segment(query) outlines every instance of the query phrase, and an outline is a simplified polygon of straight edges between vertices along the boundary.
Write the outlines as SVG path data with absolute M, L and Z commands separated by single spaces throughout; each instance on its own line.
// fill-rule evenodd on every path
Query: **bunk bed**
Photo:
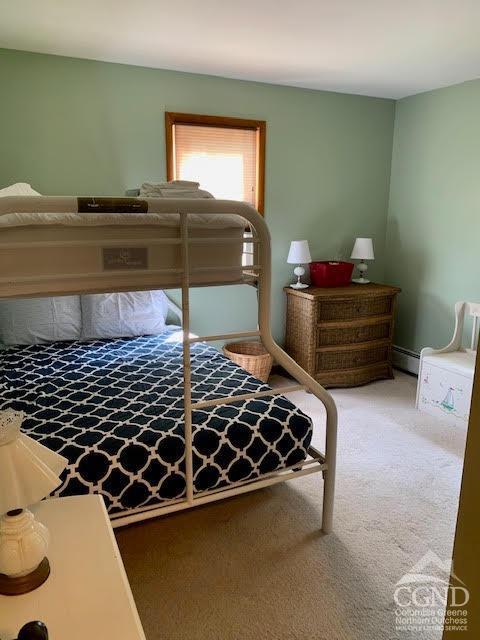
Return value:
M 6 349 L 2 354 L 0 407 L 11 406 L 26 412 L 25 429 L 34 437 L 66 456 L 70 463 L 58 495 L 96 491 L 104 495 L 114 527 L 229 497 L 313 473 L 323 472 L 323 531 L 332 530 L 335 475 L 337 415 L 334 399 L 274 342 L 270 328 L 271 260 L 270 236 L 265 221 L 249 204 L 232 201 L 187 199 L 10 196 L 0 198 L 0 299 L 181 288 L 182 328 L 169 328 L 163 335 L 68 343 L 53 343 Z M 190 333 L 189 288 L 229 284 L 256 286 L 258 302 L 258 330 L 197 337 Z M 208 344 L 217 340 L 259 338 L 273 357 L 299 384 L 274 390 L 244 372 Z M 326 408 L 326 439 L 323 453 L 311 445 L 313 424 L 283 395 L 297 389 L 308 389 Z M 254 247 L 254 264 L 242 267 L 242 256 L 245 242 Z M 109 452 L 109 459 L 99 460 L 100 453 Z

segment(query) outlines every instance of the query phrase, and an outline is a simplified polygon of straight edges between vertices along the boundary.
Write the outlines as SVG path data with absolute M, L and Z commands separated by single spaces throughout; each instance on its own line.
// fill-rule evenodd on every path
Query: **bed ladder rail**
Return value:
M 186 498 L 188 507 L 209 500 L 213 497 L 194 494 L 192 412 L 210 407 L 264 397 L 281 395 L 300 390 L 308 390 L 321 401 L 326 411 L 325 453 L 321 454 L 315 450 L 315 461 L 324 478 L 322 528 L 325 534 L 332 530 L 336 464 L 337 410 L 332 396 L 288 355 L 278 345 L 272 337 L 270 326 L 271 264 L 271 249 L 268 229 L 262 217 L 248 203 L 236 203 L 228 201 L 201 202 L 175 201 L 176 211 L 180 215 L 182 268 L 182 303 L 184 387 Z M 258 331 L 245 331 L 200 337 L 190 337 L 190 321 L 189 292 L 191 268 L 189 262 L 189 235 L 188 216 L 203 207 L 236 214 L 245 218 L 251 225 L 256 253 L 254 265 L 247 267 L 256 271 L 258 306 Z M 295 385 L 203 401 L 192 402 L 191 383 L 191 344 L 204 341 L 227 340 L 231 338 L 245 338 L 259 337 L 269 353 L 299 384 Z M 253 488 L 264 486 L 285 477 L 285 472 L 279 469 L 278 478 L 245 483 Z M 230 489 L 224 489 L 218 492 L 223 498 L 250 490 L 247 485 Z M 289 470 L 292 476 L 314 472 L 314 469 Z
M 259 337 L 261 335 L 259 330 L 255 331 L 248 331 L 231 333 L 198 337 L 191 337 L 188 339 L 190 344 L 194 343 L 212 341 L 222 341 L 231 339 Z
M 244 394 L 225 397 L 209 400 L 196 402 L 191 405 L 192 412 L 193 411 L 210 407 L 244 401 L 271 396 L 283 395 L 295 391 L 307 389 L 304 385 L 290 385 L 272 389 Z

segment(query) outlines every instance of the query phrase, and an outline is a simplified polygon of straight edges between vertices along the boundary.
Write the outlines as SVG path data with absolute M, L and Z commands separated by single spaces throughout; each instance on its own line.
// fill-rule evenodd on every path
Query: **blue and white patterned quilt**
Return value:
M 179 328 L 170 328 L 163 335 L 89 342 L 55 343 L 12 348 L 0 353 L 0 408 L 12 407 L 28 414 L 22 429 L 37 440 L 68 458 L 69 464 L 62 477 L 63 481 L 55 496 L 89 493 L 103 494 L 110 514 L 115 514 L 182 497 L 185 493 L 185 475 L 183 413 L 182 348 Z M 242 480 L 254 478 L 305 459 L 312 434 L 311 420 L 281 395 L 264 398 L 213 407 L 193 412 L 194 479 L 196 492 L 217 488 Z M 213 348 L 203 343 L 192 344 L 192 400 L 197 401 L 264 390 L 270 388 L 249 375 Z

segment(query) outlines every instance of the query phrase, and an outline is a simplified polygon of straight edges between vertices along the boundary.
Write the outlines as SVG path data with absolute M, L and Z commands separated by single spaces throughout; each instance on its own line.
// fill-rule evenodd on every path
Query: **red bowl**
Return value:
M 310 276 L 312 285 L 319 287 L 339 287 L 346 286 L 350 283 L 353 270 L 355 264 L 348 262 L 319 261 L 310 263 Z

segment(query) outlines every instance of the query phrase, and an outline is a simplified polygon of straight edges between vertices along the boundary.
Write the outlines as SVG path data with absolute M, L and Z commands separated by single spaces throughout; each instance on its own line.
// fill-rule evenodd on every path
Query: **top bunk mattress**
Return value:
M 55 497 L 99 492 L 105 499 L 109 513 L 113 516 L 144 509 L 185 496 L 185 456 L 181 330 L 177 326 L 158 336 L 88 342 L 55 343 L 12 348 L 0 353 L 0 407 L 24 411 L 27 415 L 22 428 L 27 434 L 68 459 L 61 486 L 54 492 Z M 312 435 L 312 422 L 284 396 L 271 396 L 193 411 L 193 455 L 195 492 L 199 493 L 259 477 L 267 473 L 293 465 L 306 458 Z M 192 402 L 270 389 L 204 342 L 192 345 Z
M 138 197 L 132 198 L 110 197 L 76 197 L 76 211 L 63 210 L 65 202 L 72 199 L 57 197 L 40 196 L 35 196 L 2 198 L 3 203 L 11 203 L 5 209 L 0 206 L 0 229 L 4 229 L 29 226 L 94 227 L 109 226 L 151 226 L 180 227 L 180 218 L 173 203 L 171 212 L 159 213 L 152 210 L 152 203 L 158 202 L 158 198 Z M 188 225 L 192 228 L 200 227 L 212 229 L 239 228 L 245 229 L 247 223 L 240 215 L 230 214 L 194 212 L 188 216 Z M 180 201 L 192 198 L 185 198 L 175 189 L 169 189 L 172 196 L 171 201 Z
M 0 215 L 0 229 L 5 229 L 30 226 L 36 227 L 41 226 L 80 227 L 145 226 L 180 227 L 180 216 L 173 214 L 137 213 L 133 209 L 132 213 L 118 212 L 97 212 L 70 213 L 60 212 L 13 212 Z M 189 228 L 228 229 L 246 228 L 246 223 L 240 216 L 232 215 L 222 215 L 202 214 L 198 213 L 189 215 Z
M 160 204 L 158 199 L 114 198 L 71 198 L 31 196 L 0 198 L 0 297 L 15 295 L 54 295 L 68 293 L 133 290 L 155 288 L 178 288 L 183 282 L 182 262 L 181 225 L 179 211 L 184 206 L 189 206 L 188 232 L 189 286 L 243 282 L 246 278 L 242 264 L 246 220 L 239 215 L 222 212 L 222 200 L 174 200 L 170 211 L 169 199 Z

